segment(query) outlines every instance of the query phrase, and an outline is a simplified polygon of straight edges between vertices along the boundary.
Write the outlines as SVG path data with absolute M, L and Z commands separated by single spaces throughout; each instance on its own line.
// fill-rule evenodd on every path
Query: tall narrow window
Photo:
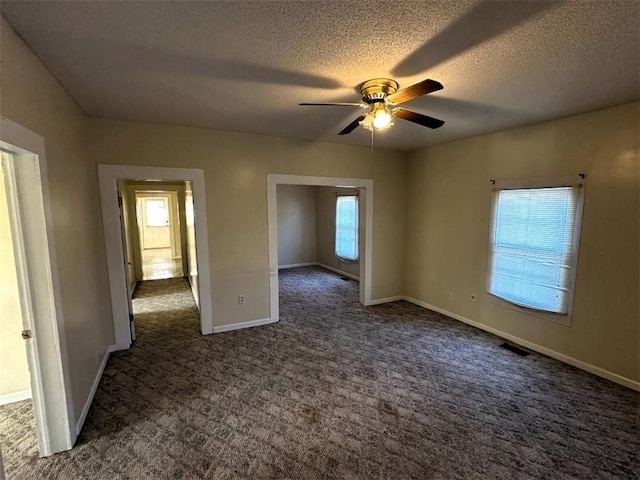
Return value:
M 354 262 L 358 260 L 358 195 L 350 195 L 348 196 L 338 196 L 336 202 L 336 223 L 335 252 L 337 257 L 341 260 L 350 262 Z
M 579 222 L 578 215 L 581 186 L 561 186 L 544 188 L 495 189 L 494 196 L 490 241 L 488 292 L 512 303 L 527 308 L 566 315 L 570 311 L 575 271 Z

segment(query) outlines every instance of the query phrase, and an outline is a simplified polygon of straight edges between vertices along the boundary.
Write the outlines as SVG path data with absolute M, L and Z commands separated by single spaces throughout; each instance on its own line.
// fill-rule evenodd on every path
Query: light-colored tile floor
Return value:
M 142 265 L 143 280 L 150 280 L 171 278 L 183 276 L 182 260 L 180 257 L 176 258 L 172 258 L 170 248 L 163 248 L 161 249 L 151 249 L 143 250 Z

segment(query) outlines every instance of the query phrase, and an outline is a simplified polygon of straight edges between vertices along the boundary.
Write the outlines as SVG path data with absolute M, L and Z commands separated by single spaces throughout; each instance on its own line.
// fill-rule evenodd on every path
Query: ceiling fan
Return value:
M 383 130 L 388 128 L 393 124 L 392 116 L 406 120 L 433 129 L 441 127 L 445 122 L 441 120 L 398 107 L 392 108 L 395 104 L 400 104 L 421 96 L 443 89 L 443 85 L 435 80 L 428 79 L 398 91 L 399 85 L 395 80 L 383 78 L 376 78 L 364 82 L 360 88 L 363 103 L 300 103 L 299 106 L 341 106 L 363 108 L 369 108 L 369 113 L 361 115 L 339 132 L 339 136 L 349 134 L 359 126 L 369 130 Z

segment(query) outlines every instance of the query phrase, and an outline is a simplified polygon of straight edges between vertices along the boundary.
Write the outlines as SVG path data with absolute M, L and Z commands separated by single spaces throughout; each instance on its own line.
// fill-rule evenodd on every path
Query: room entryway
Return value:
M 119 204 L 121 212 L 122 248 L 125 263 L 129 300 L 131 302 L 141 283 L 154 280 L 185 277 L 184 272 L 189 272 L 187 278 L 193 292 L 194 298 L 198 298 L 198 278 L 190 273 L 197 271 L 197 250 L 193 225 L 193 216 L 186 213 L 193 212 L 192 184 L 188 181 L 169 182 L 131 180 L 118 180 Z M 131 336 L 134 341 L 137 337 L 136 322 L 137 318 L 131 306 Z
M 179 277 L 183 277 L 183 261 L 182 254 L 187 251 L 187 239 L 182 236 L 182 225 L 186 223 L 185 212 L 181 207 L 185 202 L 185 193 L 184 188 L 170 190 L 171 186 L 166 184 L 161 184 L 168 190 L 160 191 L 147 191 L 138 189 L 141 185 L 135 190 L 135 205 L 137 225 L 138 242 L 141 252 L 141 258 L 142 280 L 150 280 Z M 149 182 L 153 188 L 158 188 L 158 182 Z M 187 260 L 187 268 L 189 268 L 189 257 Z
M 333 280 L 335 277 L 343 282 L 353 282 L 358 291 L 365 225 L 361 220 L 364 204 L 359 200 L 364 189 L 327 186 L 282 184 L 277 186 L 278 267 L 279 275 L 286 270 L 295 269 L 298 276 L 308 273 L 312 275 L 319 270 L 330 271 L 333 275 L 325 276 L 314 276 L 315 282 L 309 282 L 309 290 L 313 284 L 318 286 L 316 296 L 325 291 L 316 283 L 323 279 Z M 357 295 L 352 301 L 358 303 Z
M 104 227 L 115 337 L 115 350 L 127 350 L 136 338 L 135 319 L 131 302 L 137 284 L 151 278 L 186 278 L 200 313 L 200 330 L 202 334 L 213 333 L 213 327 L 209 263 L 204 172 L 200 169 L 126 166 L 122 165 L 98 165 L 103 223 Z
M 356 301 L 364 305 L 371 305 L 372 228 L 373 222 L 372 198 L 373 181 L 368 179 L 300 176 L 267 174 L 268 205 L 270 288 L 271 319 L 279 319 L 279 271 L 291 268 L 318 266 L 337 274 L 341 281 L 356 283 L 358 294 Z

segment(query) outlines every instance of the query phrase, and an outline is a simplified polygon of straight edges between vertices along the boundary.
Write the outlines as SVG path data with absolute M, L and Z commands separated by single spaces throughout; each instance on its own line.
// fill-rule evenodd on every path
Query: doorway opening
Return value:
M 133 300 L 139 282 L 180 277 L 186 277 L 200 314 L 200 333 L 205 334 L 213 333 L 213 329 L 206 215 L 206 205 L 203 170 L 197 169 L 187 169 L 109 165 L 99 165 L 99 176 L 103 219 L 112 302 L 112 308 L 117 350 L 128 349 L 136 336 Z
M 193 234 L 193 228 L 189 228 L 187 217 L 187 202 L 193 204 L 192 195 L 187 200 L 187 192 L 193 192 L 192 182 L 182 181 L 165 182 L 130 180 L 118 180 L 118 191 L 121 214 L 122 238 L 129 298 L 132 317 L 131 334 L 133 340 L 137 340 L 138 332 L 136 326 L 141 310 L 136 301 L 142 296 L 153 297 L 149 292 L 157 292 L 175 288 L 182 289 L 185 285 L 181 282 L 164 282 L 164 288 L 147 285 L 151 281 L 185 278 L 184 272 L 197 271 L 197 251 Z M 186 277 L 194 299 L 198 298 L 198 286 L 197 275 Z M 160 302 L 156 304 L 158 312 L 167 307 Z M 148 306 L 141 309 L 150 314 Z M 152 305 L 154 301 L 150 300 L 145 304 Z
M 0 349 L 0 403 L 2 407 L 0 434 L 4 456 L 4 467 L 10 473 L 14 461 L 22 462 L 25 455 L 47 456 L 71 448 L 76 439 L 77 427 L 72 422 L 74 412 L 69 381 L 63 322 L 58 282 L 55 248 L 51 226 L 44 142 L 40 136 L 2 117 L 0 123 L 0 185 L 0 299 L 2 335 Z M 6 426 L 5 421 L 14 422 Z
M 135 196 L 136 208 L 136 217 L 138 225 L 138 234 L 142 263 L 142 280 L 149 280 L 182 277 L 183 273 L 182 254 L 183 250 L 181 228 L 179 209 L 178 191 L 144 191 L 136 190 Z M 184 197 L 184 191 L 180 192 Z
M 364 305 L 371 305 L 372 214 L 373 183 L 370 179 L 299 176 L 267 174 L 271 320 L 279 320 L 279 269 L 305 267 L 321 268 L 338 274 L 338 279 L 358 283 L 352 297 Z M 347 199 L 348 209 L 341 209 L 339 198 Z M 338 218 L 342 214 L 347 214 L 347 222 L 340 222 Z

